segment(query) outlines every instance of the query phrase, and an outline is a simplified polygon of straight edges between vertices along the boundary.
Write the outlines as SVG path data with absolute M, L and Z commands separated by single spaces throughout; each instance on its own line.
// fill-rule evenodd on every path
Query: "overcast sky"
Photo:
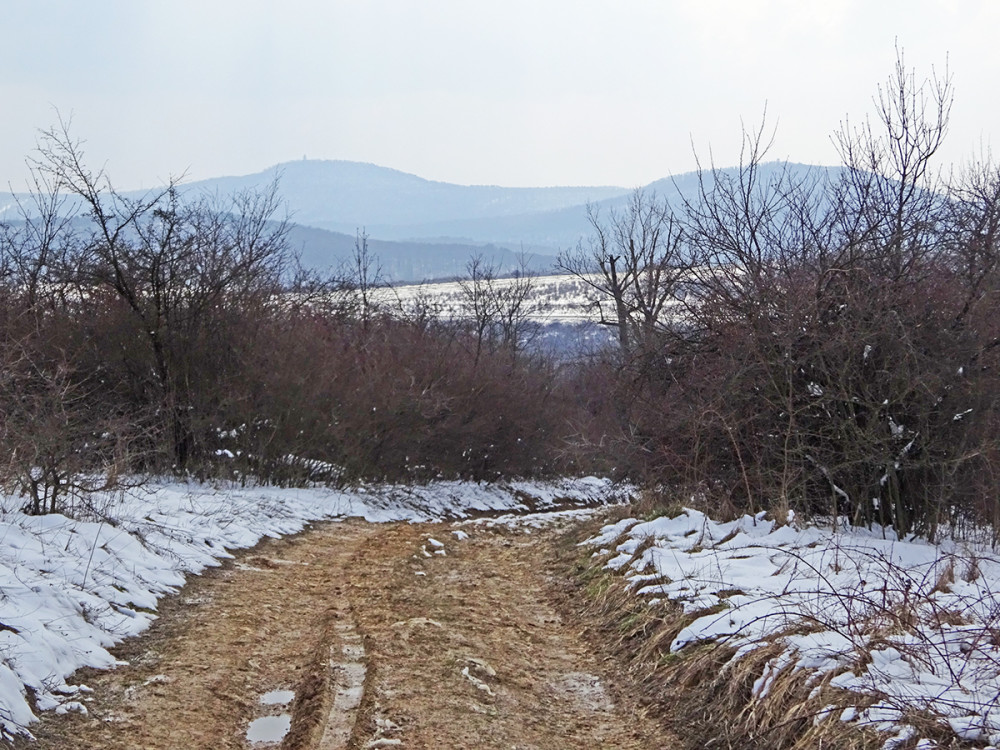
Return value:
M 765 108 L 778 133 L 772 156 L 828 165 L 837 159 L 828 137 L 846 115 L 859 120 L 872 109 L 871 97 L 893 67 L 896 40 L 920 78 L 948 65 L 956 86 L 951 131 L 943 159 L 957 163 L 1000 138 L 1000 2 L 996 0 L 607 0 L 357 0 L 346 2 L 323 0 L 6 0 L 0 10 L 0 184 L 24 185 L 24 159 L 34 147 L 38 131 L 71 114 L 73 135 L 86 141 L 87 159 L 105 167 L 121 188 L 150 187 L 183 172 L 190 179 L 255 172 L 280 162 L 306 157 L 366 161 L 449 182 L 519 186 L 606 184 L 635 186 L 695 167 L 692 147 L 721 166 L 737 162 L 742 122 L 758 125 Z

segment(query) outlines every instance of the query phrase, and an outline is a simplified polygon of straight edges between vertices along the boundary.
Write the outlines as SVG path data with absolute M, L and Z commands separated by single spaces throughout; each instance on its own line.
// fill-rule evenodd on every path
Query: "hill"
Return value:
M 212 178 L 182 185 L 185 193 L 226 195 L 243 190 L 264 188 L 276 180 L 293 223 L 291 241 L 307 266 L 322 269 L 340 266 L 351 257 L 356 231 L 363 228 L 368 232 L 370 249 L 378 256 L 388 279 L 404 282 L 461 275 L 470 256 L 481 253 L 505 271 L 514 270 L 520 253 L 529 258 L 532 270 L 550 272 L 560 250 L 573 247 L 590 232 L 586 207 L 593 204 L 602 214 L 623 206 L 632 190 L 613 186 L 521 188 L 490 186 L 469 186 L 433 181 L 392 169 L 358 162 L 304 160 L 284 163 L 251 175 Z M 644 187 L 677 205 L 698 195 L 700 176 L 693 172 L 664 178 Z M 0 193 L 0 220 L 17 217 L 16 199 L 26 204 L 26 196 Z M 760 165 L 761 177 L 765 180 L 785 165 L 777 162 Z M 818 169 L 818 174 L 828 174 L 831 170 L 791 163 L 796 174 Z M 735 167 L 721 171 L 732 174 Z M 143 193 L 126 193 L 137 198 Z
M 342 161 L 304 160 L 280 164 L 258 173 L 239 177 L 222 177 L 191 183 L 189 189 L 226 194 L 238 190 L 267 184 L 277 178 L 295 223 L 352 234 L 357 228 L 420 225 L 468 219 L 492 218 L 559 209 L 623 195 L 629 191 L 621 187 L 568 187 L 516 188 L 478 185 L 468 186 L 428 180 L 396 170 L 365 163 Z M 421 232 L 412 236 L 426 238 L 432 235 Z M 397 240 L 399 234 L 379 236 Z
M 417 282 L 426 280 L 454 278 L 465 274 L 468 261 L 475 255 L 481 255 L 502 273 L 509 273 L 520 267 L 520 253 L 499 245 L 469 241 L 452 241 L 386 240 L 369 237 L 368 242 L 369 251 L 376 256 L 386 279 L 395 282 Z M 304 266 L 320 270 L 335 270 L 352 259 L 357 236 L 293 223 L 288 237 L 293 250 L 298 253 Z M 524 256 L 528 268 L 538 273 L 549 273 L 553 270 L 556 259 L 554 254 L 526 252 Z

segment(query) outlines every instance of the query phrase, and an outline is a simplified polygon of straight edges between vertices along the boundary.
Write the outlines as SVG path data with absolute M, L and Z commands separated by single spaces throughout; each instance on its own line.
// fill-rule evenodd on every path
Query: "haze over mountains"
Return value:
M 516 268 L 522 251 L 533 270 L 550 270 L 560 249 L 574 245 L 586 231 L 585 204 L 624 197 L 630 189 L 616 186 L 525 188 L 489 186 L 467 186 L 429 180 L 393 169 L 358 162 L 303 160 L 288 162 L 251 175 L 210 179 L 192 184 L 187 188 L 223 194 L 277 181 L 295 226 L 291 240 L 302 249 L 304 262 L 317 266 L 329 265 L 329 259 L 349 257 L 359 228 L 368 232 L 370 248 L 377 254 L 387 275 L 397 282 L 461 275 L 471 255 L 481 253 L 507 271 Z
M 363 229 L 369 234 L 369 249 L 378 256 L 386 278 L 398 282 L 461 276 L 471 255 L 481 254 L 507 272 L 516 268 L 522 252 L 533 271 L 550 271 L 560 250 L 572 248 L 591 231 L 586 217 L 587 203 L 596 204 L 602 212 L 624 203 L 632 188 L 613 186 L 522 188 L 490 186 L 466 186 L 428 180 L 396 170 L 361 162 L 303 160 L 278 165 L 251 175 L 215 178 L 183 184 L 184 192 L 227 195 L 240 190 L 265 188 L 276 179 L 293 224 L 290 240 L 307 266 L 323 269 L 337 266 L 352 256 L 356 231 Z M 689 173 L 659 180 L 645 187 L 676 203 L 682 195 L 695 196 L 698 186 L 698 174 Z M 0 221 L 17 217 L 13 195 L 0 193 Z M 774 170 L 780 165 L 763 165 Z M 795 165 L 796 170 L 810 167 Z

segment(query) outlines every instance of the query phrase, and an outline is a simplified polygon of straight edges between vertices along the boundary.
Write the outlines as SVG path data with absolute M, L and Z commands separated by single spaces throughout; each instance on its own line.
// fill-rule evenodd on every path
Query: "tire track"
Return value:
M 278 748 L 278 743 L 247 743 L 247 729 L 256 718 L 287 716 L 290 729 L 281 747 L 317 748 L 321 731 L 331 736 L 324 749 L 338 747 L 333 737 L 343 737 L 344 731 L 326 718 L 331 706 L 354 711 L 339 691 L 350 692 L 364 663 L 347 595 L 346 571 L 357 545 L 376 531 L 376 527 L 354 521 L 322 524 L 301 534 L 279 540 L 267 540 L 220 568 L 191 579 L 180 594 L 162 601 L 159 619 L 144 636 L 124 642 L 115 653 L 130 664 L 111 672 L 82 675 L 93 689 L 86 716 L 44 716 L 32 729 L 38 739 L 36 748 L 95 750 L 236 750 Z M 270 691 L 295 691 L 295 700 L 289 705 L 264 706 L 259 699 Z M 345 714 L 340 724 L 353 725 L 353 714 Z
M 443 525 L 386 527 L 360 545 L 352 568 L 350 594 L 369 655 L 369 681 L 352 748 L 402 747 L 406 748 L 569 749 L 616 748 L 620 750 L 673 747 L 673 738 L 645 713 L 628 690 L 616 690 L 614 666 L 595 654 L 582 635 L 581 626 L 561 615 L 549 574 L 555 530 L 517 531 L 463 523 L 456 537 Z M 392 557 L 381 552 L 390 549 L 398 551 Z

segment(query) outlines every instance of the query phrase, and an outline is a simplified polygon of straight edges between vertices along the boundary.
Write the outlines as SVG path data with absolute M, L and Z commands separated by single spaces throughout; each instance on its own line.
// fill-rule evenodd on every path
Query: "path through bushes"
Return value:
M 394 747 L 421 748 L 670 747 L 670 737 L 613 681 L 612 672 L 580 635 L 580 627 L 561 614 L 559 589 L 546 566 L 554 535 L 551 529 L 507 527 L 483 521 L 457 524 L 368 524 L 353 522 L 324 524 L 297 536 L 264 542 L 232 563 L 195 580 L 161 606 L 161 617 L 145 636 L 125 643 L 116 654 L 129 664 L 115 671 L 85 676 L 91 688 L 86 715 L 46 716 L 33 729 L 41 748 L 269 748 L 289 748 Z

